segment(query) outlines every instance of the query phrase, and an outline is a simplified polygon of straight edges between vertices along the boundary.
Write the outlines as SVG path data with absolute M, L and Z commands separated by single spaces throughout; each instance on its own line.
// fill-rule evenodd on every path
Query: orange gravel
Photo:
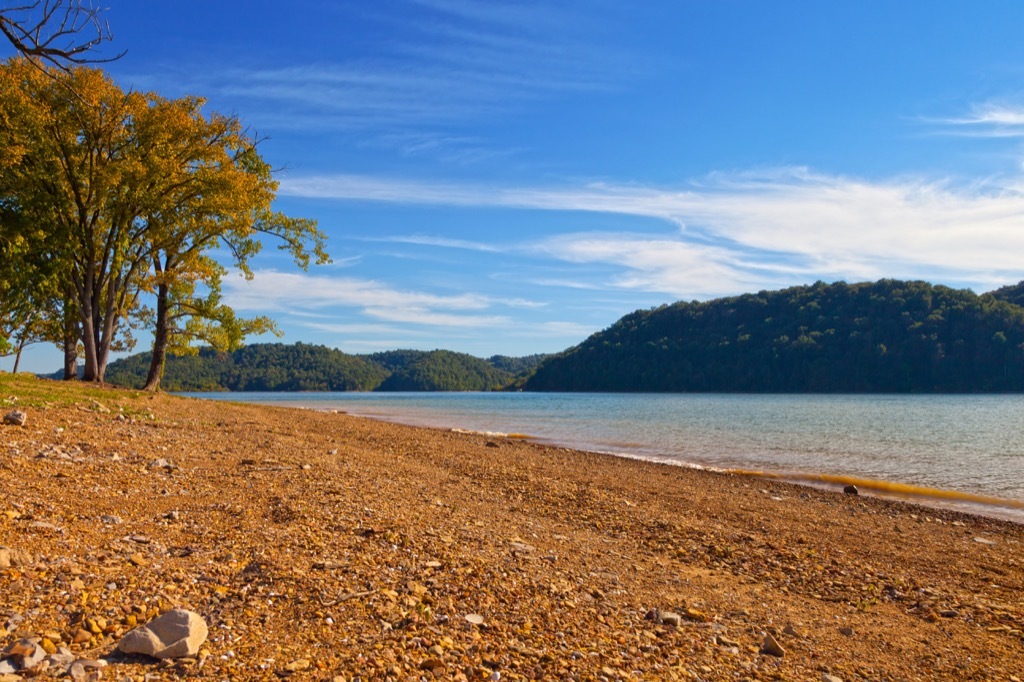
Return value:
M 1024 668 L 1023 527 L 1007 522 L 742 476 L 698 471 L 485 436 L 402 426 L 329 413 L 239 405 L 64 384 L 0 374 L 0 411 L 25 410 L 26 426 L 0 426 L 0 544 L 23 558 L 0 570 L 0 646 L 26 637 L 68 647 L 81 658 L 107 658 L 102 679 L 333 680 L 763 680 L 1017 680 Z M 115 653 L 116 642 L 131 627 L 175 606 L 195 610 L 209 623 L 210 637 L 197 657 L 162 663 Z

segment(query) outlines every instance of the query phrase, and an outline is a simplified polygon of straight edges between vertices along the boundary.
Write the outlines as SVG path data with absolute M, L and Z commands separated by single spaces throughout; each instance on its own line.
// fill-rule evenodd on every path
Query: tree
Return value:
M 153 271 L 149 286 L 156 297 L 156 314 L 151 365 L 145 388 L 157 390 L 168 352 L 175 354 L 192 353 L 192 341 L 202 341 L 221 351 L 235 351 L 247 335 L 277 331 L 269 317 L 242 319 L 220 301 L 220 284 L 226 269 L 205 253 L 220 243 L 231 252 L 234 266 L 247 278 L 252 278 L 249 260 L 261 250 L 260 235 L 276 237 L 304 270 L 314 255 L 317 263 L 329 262 L 322 233 L 317 230 L 315 221 L 292 218 L 270 209 L 277 187 L 270 168 L 255 150 L 258 140 L 248 134 L 237 118 L 213 115 L 207 119 L 202 114 L 203 100 L 196 98 L 157 102 L 140 131 L 143 146 L 163 150 L 146 158 L 149 184 L 168 188 L 154 200 L 146 216 Z
M 44 254 L 52 265 L 56 290 L 69 294 L 65 310 L 76 310 L 84 352 L 86 380 L 102 381 L 110 351 L 132 346 L 131 328 L 155 321 L 154 371 L 150 387 L 156 389 L 167 349 L 179 351 L 187 347 L 187 339 L 213 339 L 217 328 L 227 347 L 236 346 L 246 333 L 270 329 L 266 319 L 240 320 L 219 302 L 219 285 L 224 269 L 206 254 L 219 243 L 228 246 L 240 271 L 251 277 L 248 260 L 261 250 L 260 235 L 277 236 L 302 267 L 310 262 L 309 246 L 318 263 L 329 260 L 314 221 L 289 218 L 270 210 L 277 187 L 270 170 L 256 150 L 256 141 L 235 117 L 203 114 L 204 100 L 192 97 L 169 101 L 153 93 L 124 92 L 97 68 L 73 67 L 59 83 L 50 72 L 13 59 L 0 70 L 0 195 L 30 235 L 23 250 L 30 259 Z M 156 315 L 144 305 L 150 295 L 156 298 Z
M 17 52 L 29 59 L 38 59 L 65 70 L 70 65 L 111 61 L 121 57 L 123 53 L 107 58 L 95 55 L 93 51 L 103 43 L 113 39 L 108 25 L 101 17 L 101 9 L 81 0 L 27 0 L 20 2 L 15 1 L 0 5 L 0 30 Z

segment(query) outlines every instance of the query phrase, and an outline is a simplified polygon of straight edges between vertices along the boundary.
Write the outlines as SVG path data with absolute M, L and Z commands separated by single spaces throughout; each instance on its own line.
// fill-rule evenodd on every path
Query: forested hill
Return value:
M 500 390 L 512 382 L 514 375 L 492 365 L 488 361 L 465 354 L 442 350 L 429 351 L 399 350 L 368 355 L 367 358 L 390 370 L 390 375 L 375 389 L 382 391 L 421 391 L 425 390 L 448 391 L 471 390 L 475 391 Z
M 511 384 L 517 376 L 503 367 L 520 367 L 520 373 L 530 371 L 547 356 L 532 356 L 525 358 L 507 358 L 500 356 L 487 360 L 448 351 L 424 351 L 402 350 L 363 356 L 349 354 L 322 346 L 298 343 L 293 345 L 277 344 L 254 344 L 230 353 L 218 353 L 206 347 L 194 356 L 169 357 L 162 384 L 166 390 L 175 391 L 370 391 L 375 390 L 432 391 L 498 390 Z M 150 360 L 148 352 L 111 363 L 107 370 L 106 380 L 117 385 L 138 388 L 144 383 Z
M 526 391 L 766 392 L 1024 392 L 1024 309 L 1016 304 L 1024 288 L 1019 285 L 983 295 L 915 281 L 882 280 L 874 283 L 815 285 L 702 302 L 680 303 L 634 312 L 580 344 L 544 362 L 524 384 Z

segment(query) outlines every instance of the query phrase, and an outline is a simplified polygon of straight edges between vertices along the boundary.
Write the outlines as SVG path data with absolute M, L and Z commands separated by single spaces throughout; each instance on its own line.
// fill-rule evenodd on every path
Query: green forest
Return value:
M 680 302 L 629 314 L 604 331 L 557 355 L 495 356 L 485 359 L 449 351 L 398 350 L 356 356 L 318 345 L 255 344 L 227 353 L 204 347 L 196 356 L 169 357 L 162 385 L 172 391 L 487 391 L 491 390 L 649 392 L 1024 392 L 1024 293 L 1024 282 L 982 295 L 919 281 L 881 280 L 873 283 L 823 283 L 701 302 Z M 146 353 L 111 363 L 106 377 L 112 383 L 130 387 L 142 387 L 151 361 Z
M 252 344 L 232 352 L 219 352 L 209 347 L 201 349 L 197 355 L 173 356 L 168 358 L 162 384 L 165 389 L 172 391 L 486 391 L 503 389 L 515 381 L 516 375 L 507 368 L 517 368 L 521 373 L 532 371 L 546 356 L 541 355 L 518 358 L 499 356 L 486 360 L 465 354 L 442 350 L 429 351 L 399 350 L 366 355 L 351 355 L 324 346 L 299 343 L 293 345 L 277 344 Z M 107 381 L 121 386 L 139 388 L 144 384 L 150 363 L 149 353 L 144 353 L 110 363 L 107 372 Z
M 543 363 L 522 385 L 526 391 L 764 392 L 1024 392 L 1024 309 L 1017 304 L 1024 299 L 1024 283 L 982 295 L 919 281 L 882 280 L 874 283 L 823 283 L 701 302 L 681 302 L 629 314 L 607 329 Z

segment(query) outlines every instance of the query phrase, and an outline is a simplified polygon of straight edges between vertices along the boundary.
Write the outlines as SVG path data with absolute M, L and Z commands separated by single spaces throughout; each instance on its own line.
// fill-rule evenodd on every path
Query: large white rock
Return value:
M 118 649 L 125 653 L 137 653 L 160 659 L 178 658 L 196 655 L 208 635 L 208 627 L 203 618 L 194 612 L 182 609 L 174 609 L 127 633 L 118 644 Z

